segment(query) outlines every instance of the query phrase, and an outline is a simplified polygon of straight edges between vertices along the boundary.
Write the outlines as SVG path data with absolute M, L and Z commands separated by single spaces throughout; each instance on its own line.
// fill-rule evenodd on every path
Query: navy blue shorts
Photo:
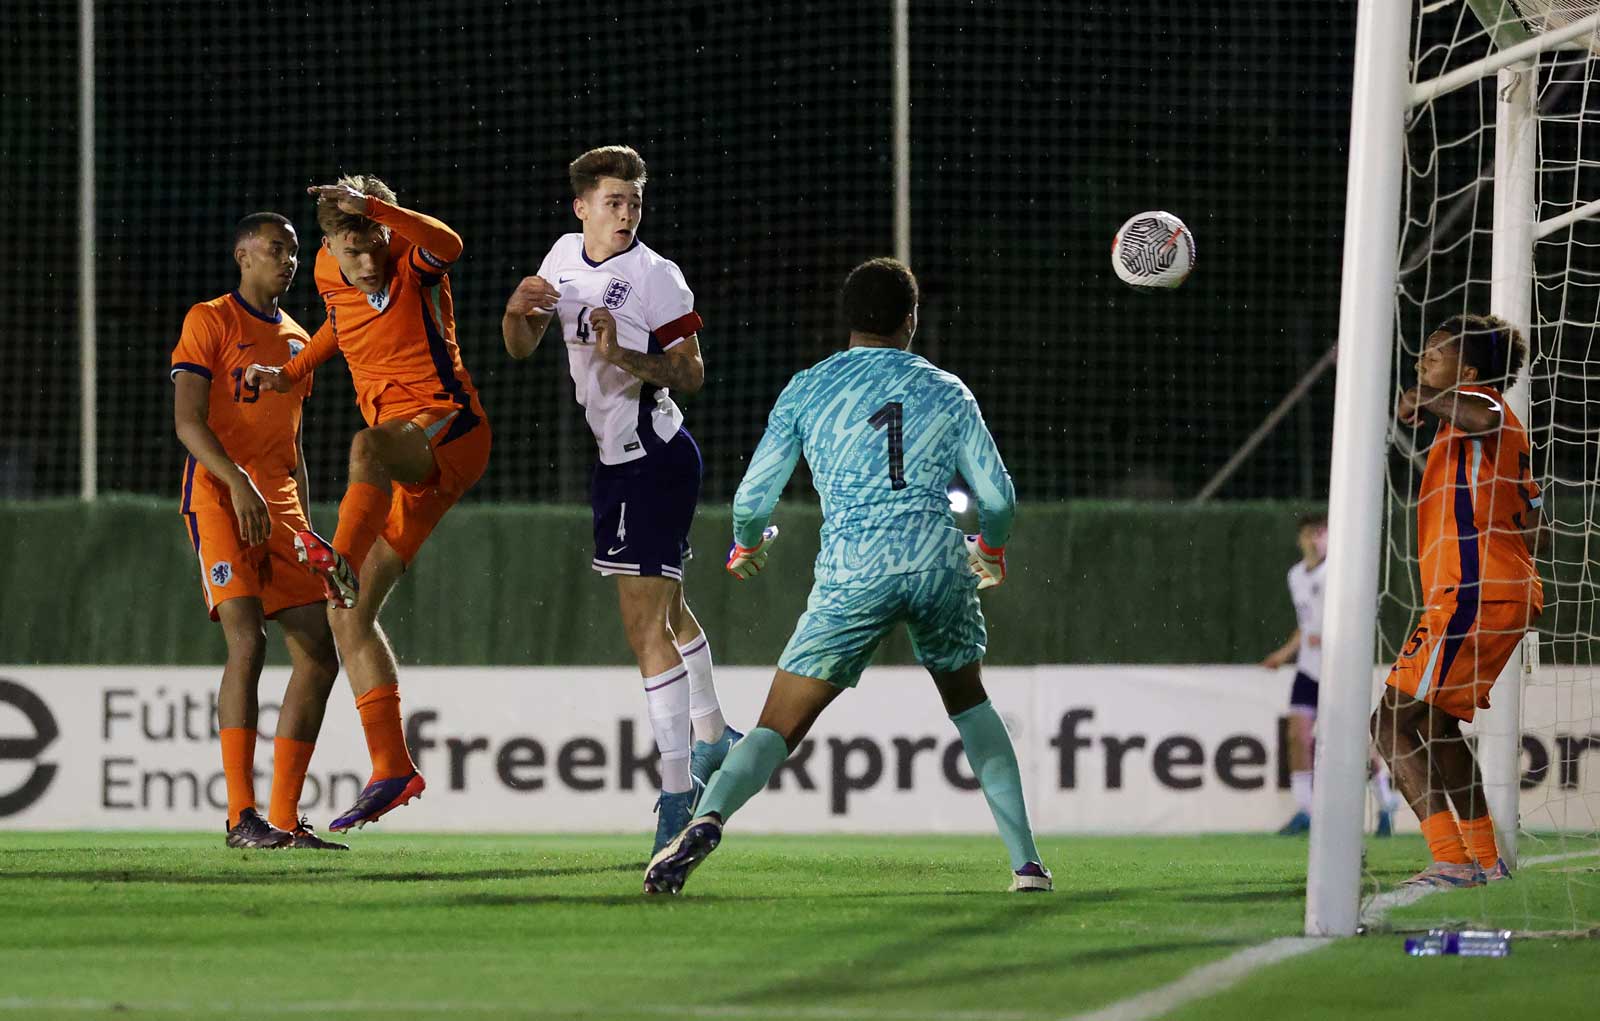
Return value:
M 1315 711 L 1318 703 L 1319 682 L 1302 672 L 1297 671 L 1292 685 L 1289 703 L 1292 708 L 1305 708 Z
M 591 484 L 594 543 L 592 567 L 602 574 L 661 576 L 681 581 L 683 564 L 693 554 L 688 539 L 701 485 L 702 461 L 699 449 L 687 430 L 681 429 L 668 443 L 641 459 L 617 465 L 596 464 Z

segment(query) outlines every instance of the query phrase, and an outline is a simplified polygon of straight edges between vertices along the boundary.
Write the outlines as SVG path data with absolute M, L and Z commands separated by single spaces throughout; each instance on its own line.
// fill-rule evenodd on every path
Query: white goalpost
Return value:
M 1353 935 L 1361 922 L 1363 823 L 1375 668 L 1389 659 L 1378 646 L 1380 599 L 1392 610 L 1408 606 L 1395 562 L 1416 566 L 1405 535 L 1385 541 L 1386 523 L 1399 529 L 1409 495 L 1389 487 L 1387 437 L 1393 418 L 1399 357 L 1436 309 L 1497 314 L 1528 336 L 1534 353 L 1553 366 L 1541 381 L 1547 407 L 1534 409 L 1532 372 L 1526 369 L 1505 395 L 1548 467 L 1545 474 L 1585 505 L 1565 529 L 1582 539 L 1594 524 L 1588 496 L 1597 474 L 1589 465 L 1587 390 L 1600 315 L 1568 308 L 1567 286 L 1600 292 L 1600 246 L 1571 240 L 1561 270 L 1541 276 L 1535 253 L 1539 243 L 1600 213 L 1600 192 L 1584 195 L 1600 165 L 1600 145 L 1586 151 L 1590 118 L 1600 123 L 1600 95 L 1591 44 L 1600 52 L 1600 4 L 1586 0 L 1434 0 L 1416 4 L 1387 0 L 1361 0 L 1357 22 L 1329 509 L 1329 558 L 1305 933 L 1314 936 Z M 1516 861 L 1523 765 L 1523 681 L 1538 665 L 1538 635 L 1531 633 L 1496 682 L 1492 708 L 1479 713 L 1472 732 L 1502 857 Z M 1541 168 L 1541 61 L 1562 47 L 1580 54 L 1569 62 L 1585 71 L 1577 97 L 1550 114 L 1553 123 L 1571 127 L 1575 156 Z M 1567 572 L 1580 578 L 1575 596 L 1561 597 L 1574 654 L 1580 658 L 1596 638 L 1581 600 L 1594 601 L 1586 562 Z M 1403 231 L 1424 233 L 1432 251 L 1415 279 L 1407 279 L 1398 259 Z M 1493 140 L 1492 176 L 1483 181 L 1476 162 L 1457 186 L 1439 168 L 1451 159 L 1475 158 L 1488 134 Z M 1462 236 L 1436 236 L 1446 202 L 1474 206 Z M 1464 99 L 1463 129 L 1434 106 L 1472 85 L 1478 92 Z M 1575 826 L 1592 828 L 1596 805 L 1579 791 Z M 1562 396 L 1562 372 L 1580 375 L 1579 400 Z M 1542 450 L 1537 418 L 1553 421 Z M 1473 241 L 1488 233 L 1489 253 L 1475 254 Z M 1563 475 L 1556 456 L 1584 465 Z M 1417 182 L 1426 179 L 1428 202 L 1416 202 Z M 1414 166 L 1407 145 L 1416 145 L 1425 157 Z M 1446 17 L 1443 44 L 1430 36 Z M 1593 686 L 1594 671 L 1580 671 L 1583 685 Z M 1569 182 L 1572 195 L 1546 196 Z M 1585 275 L 1584 260 L 1593 260 L 1594 281 Z M 1536 287 L 1555 311 L 1545 315 Z M 1559 209 L 1541 223 L 1541 207 Z

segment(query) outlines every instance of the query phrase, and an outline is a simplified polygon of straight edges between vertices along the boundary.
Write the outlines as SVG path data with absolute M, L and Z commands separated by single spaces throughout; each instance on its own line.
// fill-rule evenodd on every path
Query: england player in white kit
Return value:
M 537 347 L 553 314 L 560 319 L 576 396 L 599 448 L 591 490 L 594 527 L 593 568 L 616 578 L 624 630 L 640 667 L 661 764 L 656 851 L 689 822 L 697 792 L 741 734 L 726 725 L 715 693 L 708 641 L 683 597 L 682 572 L 701 479 L 702 457 L 671 394 L 699 391 L 704 379 L 694 298 L 677 266 L 637 239 L 646 174 L 643 160 L 630 147 L 610 146 L 583 153 L 569 168 L 581 230 L 556 240 L 535 276 L 523 279 L 509 300 L 501 331 L 508 351 L 515 358 L 526 358 Z
M 1288 570 L 1287 582 L 1297 619 L 1297 628 L 1283 645 L 1263 660 L 1262 665 L 1273 670 L 1293 661 L 1296 671 L 1290 694 L 1289 743 L 1291 790 L 1297 804 L 1297 812 L 1279 832 L 1280 836 L 1309 832 L 1311 819 L 1314 731 L 1320 683 L 1322 631 L 1327 545 L 1327 524 L 1325 516 L 1316 514 L 1300 518 L 1297 539 L 1303 557 Z M 1379 806 L 1377 835 L 1389 836 L 1397 801 L 1382 762 L 1374 754 L 1372 779 Z

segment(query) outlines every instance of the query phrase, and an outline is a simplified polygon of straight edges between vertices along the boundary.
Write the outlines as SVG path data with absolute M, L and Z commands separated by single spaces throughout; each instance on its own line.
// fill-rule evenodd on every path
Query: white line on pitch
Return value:
M 1143 1021 L 1165 1015 L 1183 1004 L 1224 991 L 1256 970 L 1333 943 L 1331 938 L 1283 937 L 1244 949 L 1220 961 L 1199 967 L 1167 985 L 1113 1004 L 1093 1012 L 1074 1016 L 1068 1021 Z

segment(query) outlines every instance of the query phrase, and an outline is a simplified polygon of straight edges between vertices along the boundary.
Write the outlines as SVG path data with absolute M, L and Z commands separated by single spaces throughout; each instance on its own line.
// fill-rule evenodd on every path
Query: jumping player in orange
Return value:
M 324 234 L 316 265 L 316 282 L 329 316 L 306 350 L 280 366 L 252 365 L 247 378 L 282 394 L 338 351 L 345 356 L 367 426 L 352 439 L 348 486 L 331 543 L 307 529 L 296 536 L 301 558 L 322 578 L 330 606 L 329 618 L 354 691 L 373 765 L 372 777 L 352 808 L 329 824 L 336 832 L 373 821 L 423 792 L 425 785 L 406 749 L 401 719 L 396 658 L 377 619 L 385 599 L 447 510 L 483 475 L 492 442 L 487 418 L 456 344 L 449 269 L 464 251 L 459 235 L 435 218 L 395 205 L 395 193 L 376 176 L 358 175 L 307 190 L 318 198 L 318 221 Z
M 1458 315 L 1446 320 L 1427 339 L 1417 363 L 1418 385 L 1402 394 L 1396 413 L 1402 423 L 1416 427 L 1427 413 L 1440 421 L 1422 478 L 1418 507 L 1418 550 L 1427 608 L 1389 675 L 1385 692 L 1372 719 L 1372 734 L 1400 790 L 1418 816 L 1434 862 L 1408 883 L 1446 887 L 1474 886 L 1511 877 L 1499 854 L 1478 768 L 1458 726 L 1489 705 L 1490 688 L 1543 607 L 1543 592 L 1533 559 L 1540 527 L 1542 495 L 1531 477 L 1528 435 L 1502 395 L 1526 359 L 1526 341 L 1513 327 L 1497 317 Z
M 228 651 L 218 697 L 218 718 L 228 799 L 227 846 L 245 848 L 348 849 L 317 837 L 298 810 L 299 797 L 339 664 L 318 581 L 297 562 L 294 535 L 309 528 L 309 499 L 300 432 L 302 405 L 312 386 L 308 375 L 291 390 L 289 399 L 261 400 L 259 389 L 243 378 L 253 358 L 289 358 L 307 344 L 307 333 L 277 305 L 297 269 L 299 242 L 291 222 L 276 213 L 254 213 L 235 227 L 233 255 L 240 271 L 239 285 L 226 295 L 190 307 L 171 361 L 175 432 L 189 453 L 183 470 L 181 511 L 200 566 L 202 587 L 212 620 L 222 624 Z M 258 684 L 265 654 L 265 621 L 278 621 L 291 657 L 292 671 L 277 723 L 270 807 L 266 820 L 257 811 L 254 787 L 254 758 L 258 724 Z

